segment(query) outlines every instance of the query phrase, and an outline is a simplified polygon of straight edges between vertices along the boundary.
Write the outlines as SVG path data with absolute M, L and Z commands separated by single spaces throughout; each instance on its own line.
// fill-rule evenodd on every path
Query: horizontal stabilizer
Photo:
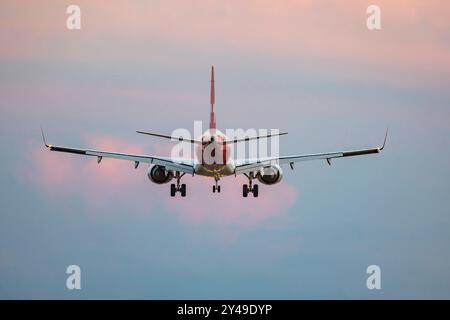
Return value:
M 228 144 L 242 142 L 253 140 L 257 140 L 261 139 L 274 137 L 277 136 L 285 135 L 288 133 L 286 132 L 280 132 L 282 133 L 277 133 L 264 135 L 251 137 L 240 138 L 236 138 L 228 140 L 221 142 L 223 144 Z
M 198 144 L 202 144 L 202 141 L 193 139 L 188 139 L 181 136 L 180 137 L 176 137 L 168 135 L 161 134 L 149 132 L 141 131 L 136 131 L 137 133 L 142 134 L 158 137 L 163 138 L 170 139 L 173 141 L 180 141 Z

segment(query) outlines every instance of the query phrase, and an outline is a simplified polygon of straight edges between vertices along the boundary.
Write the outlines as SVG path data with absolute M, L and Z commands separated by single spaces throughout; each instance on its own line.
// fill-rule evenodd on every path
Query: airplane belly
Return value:
M 220 177 L 225 176 L 233 175 L 235 170 L 235 168 L 233 164 L 214 164 L 210 165 L 202 164 L 198 164 L 195 168 L 195 174 L 197 175 L 213 177 L 218 176 Z

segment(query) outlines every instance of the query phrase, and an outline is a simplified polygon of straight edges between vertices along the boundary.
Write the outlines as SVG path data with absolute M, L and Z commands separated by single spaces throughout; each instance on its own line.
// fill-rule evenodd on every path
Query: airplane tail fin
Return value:
M 210 129 L 216 129 L 216 125 L 214 109 L 215 99 L 215 89 L 214 70 L 214 66 L 212 66 L 211 69 L 211 83 L 210 100 L 211 104 L 210 119 Z

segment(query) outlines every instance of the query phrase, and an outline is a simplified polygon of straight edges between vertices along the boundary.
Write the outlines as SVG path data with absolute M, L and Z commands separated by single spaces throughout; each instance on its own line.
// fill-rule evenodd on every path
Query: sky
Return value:
M 257 1 L 148 1 L 46 0 L 30 2 L 21 0 L 0 2 L 0 143 L 2 151 L 0 173 L 0 299 L 365 299 L 450 298 L 450 168 L 450 19 L 450 3 L 435 0 Z M 40 131 L 42 125 L 51 144 L 170 156 L 172 143 L 134 133 L 139 129 L 169 134 L 178 127 L 193 131 L 195 120 L 209 121 L 209 76 L 211 64 L 215 66 L 217 126 L 222 129 L 249 128 L 276 128 L 290 133 L 280 138 L 280 154 L 299 154 L 369 147 L 381 145 L 387 126 L 390 134 L 383 154 L 334 160 L 332 167 L 321 161 L 298 163 L 293 171 L 285 166 L 282 183 L 271 186 L 260 185 L 259 198 L 241 197 L 242 177 L 223 178 L 221 195 L 210 192 L 213 181 L 200 177 L 183 177 L 188 187 L 187 198 L 169 197 L 169 185 L 155 185 L 146 177 L 146 165 L 135 170 L 132 163 L 106 159 L 98 166 L 96 159 L 49 152 L 43 147 Z M 381 8 L 381 30 L 366 29 L 366 8 L 373 3 Z M 70 265 L 81 266 L 81 290 L 66 289 L 66 268 Z M 67 7 L 73 3 L 81 7 L 81 30 L 66 29 Z M 377 264 L 381 270 L 381 290 L 368 290 L 366 268 Z

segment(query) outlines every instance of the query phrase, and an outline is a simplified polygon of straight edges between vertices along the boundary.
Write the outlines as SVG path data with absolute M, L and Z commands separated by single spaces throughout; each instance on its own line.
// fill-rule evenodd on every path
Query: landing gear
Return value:
M 243 186 L 243 197 L 247 197 L 248 195 L 248 190 L 249 192 L 248 186 L 249 185 L 245 184 Z
M 255 184 L 253 185 L 252 181 L 254 178 L 253 172 L 252 171 L 249 175 L 245 175 L 248 177 L 249 181 L 248 185 L 246 184 L 243 185 L 243 193 L 242 191 L 243 197 L 248 197 L 248 193 L 250 192 L 254 194 L 253 195 L 254 197 L 258 197 L 259 193 L 259 189 L 257 184 Z
M 217 193 L 220 193 L 221 189 L 220 185 L 218 185 L 219 178 L 217 177 L 215 177 L 215 186 L 214 184 L 212 191 L 213 189 L 213 193 L 215 193 L 217 190 Z
M 185 197 L 186 195 L 186 184 L 180 184 L 180 183 L 182 176 L 184 176 L 185 173 L 181 174 L 177 170 L 175 177 L 177 179 L 177 183 L 175 184 L 171 184 L 170 189 L 170 196 L 173 197 L 176 195 L 176 192 L 180 192 L 182 197 Z
M 181 184 L 180 192 L 182 197 L 185 197 L 186 195 L 186 184 Z
M 254 197 L 258 197 L 259 193 L 259 189 L 258 184 L 255 184 L 252 189 L 254 190 L 252 190 Z

